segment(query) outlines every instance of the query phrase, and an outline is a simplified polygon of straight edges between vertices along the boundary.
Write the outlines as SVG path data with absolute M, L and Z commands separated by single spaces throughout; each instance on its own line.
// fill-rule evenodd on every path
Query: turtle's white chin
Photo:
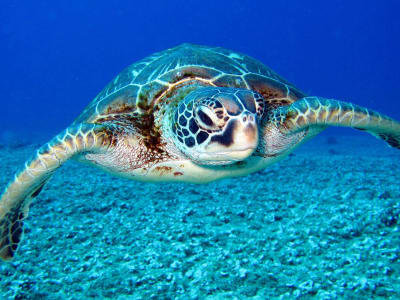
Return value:
M 250 156 L 255 150 L 255 148 L 251 147 L 253 148 L 249 148 L 241 150 L 236 150 L 218 153 L 216 154 L 219 156 L 220 156 L 225 159 L 226 157 L 228 160 L 232 160 L 234 162 L 243 160 Z
M 239 149 L 223 151 L 213 152 L 198 152 L 195 159 L 203 164 L 210 164 L 214 165 L 225 164 L 231 164 L 240 161 L 244 160 L 253 154 L 256 148 L 254 147 L 249 147 L 247 148 Z

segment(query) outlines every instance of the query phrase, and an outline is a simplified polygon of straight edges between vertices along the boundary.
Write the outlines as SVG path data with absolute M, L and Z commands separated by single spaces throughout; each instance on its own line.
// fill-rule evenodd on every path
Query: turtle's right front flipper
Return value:
M 317 97 L 306 97 L 297 101 L 290 105 L 280 107 L 271 112 L 268 121 L 276 126 L 283 135 L 292 135 L 307 130 L 311 130 L 311 134 L 318 132 L 327 126 L 335 126 L 350 127 L 368 132 L 376 137 L 384 140 L 391 146 L 400 150 L 400 123 L 389 117 L 374 111 L 350 103 L 334 100 Z
M 23 169 L 15 175 L 14 179 L 8 186 L 1 197 L 0 202 L 0 258 L 7 260 L 12 259 L 16 251 L 22 236 L 23 230 L 22 231 L 23 220 L 27 217 L 30 203 L 40 192 L 55 170 L 71 157 L 78 154 L 88 152 L 98 152 L 105 151 L 109 145 L 114 142 L 114 138 L 110 131 L 105 126 L 92 124 L 84 124 L 67 129 L 39 149 L 31 160 L 27 161 Z

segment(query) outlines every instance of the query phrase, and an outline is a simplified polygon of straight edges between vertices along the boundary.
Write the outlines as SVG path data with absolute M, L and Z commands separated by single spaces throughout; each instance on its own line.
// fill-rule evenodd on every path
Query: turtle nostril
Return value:
M 253 123 L 255 120 L 254 116 L 252 114 L 248 113 L 247 113 L 242 117 L 242 121 L 245 123 Z

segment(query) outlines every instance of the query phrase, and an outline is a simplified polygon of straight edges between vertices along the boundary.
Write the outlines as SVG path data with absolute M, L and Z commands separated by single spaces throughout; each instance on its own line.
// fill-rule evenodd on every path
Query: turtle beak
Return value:
M 240 121 L 236 119 L 236 124 L 235 129 L 233 132 L 233 145 L 230 156 L 234 159 L 239 160 L 243 160 L 252 154 L 258 145 L 259 139 L 258 128 L 256 118 L 257 117 L 253 114 L 247 112 L 242 114 Z
M 259 138 L 256 116 L 253 114 L 247 112 L 242 114 L 240 118 L 232 120 L 227 124 L 227 127 L 222 135 L 213 137 L 210 144 L 207 148 L 207 152 L 212 152 L 216 154 L 215 160 L 233 161 L 232 162 L 244 160 L 252 154 L 258 146 Z

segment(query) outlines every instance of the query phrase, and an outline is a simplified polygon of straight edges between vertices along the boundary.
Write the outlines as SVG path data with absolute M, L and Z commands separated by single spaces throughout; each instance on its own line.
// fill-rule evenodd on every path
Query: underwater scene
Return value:
M 398 89 L 400 76 L 400 20 L 397 15 L 400 7 L 398 1 L 237 1 L 74 1 L 66 2 L 5 0 L 0 11 L 1 101 L 3 113 L 0 122 L 0 299 L 388 299 L 400 299 L 400 110 Z

